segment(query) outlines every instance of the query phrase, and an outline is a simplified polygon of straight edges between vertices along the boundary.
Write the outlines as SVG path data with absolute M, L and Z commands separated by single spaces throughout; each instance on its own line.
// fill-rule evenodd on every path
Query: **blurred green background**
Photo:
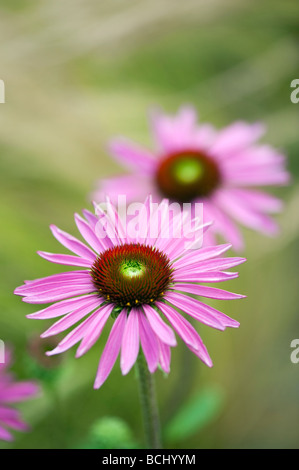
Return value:
M 112 0 L 50 0 L 0 0 L 0 77 L 6 83 L 6 103 L 0 106 L 0 201 L 1 221 L 0 252 L 2 271 L 0 290 L 0 338 L 14 345 L 16 358 L 15 371 L 21 378 L 40 375 L 39 371 L 28 365 L 27 343 L 32 335 L 44 331 L 50 323 L 29 320 L 24 317 L 35 309 L 12 295 L 14 288 L 23 281 L 57 272 L 57 267 L 36 256 L 36 250 L 59 251 L 59 245 L 53 238 L 48 227 L 51 222 L 76 235 L 73 213 L 89 206 L 88 197 L 97 179 L 124 171 L 107 155 L 106 142 L 116 134 L 123 134 L 150 146 L 146 112 L 154 104 L 174 113 L 183 103 L 195 104 L 202 120 L 211 122 L 220 127 L 238 119 L 266 122 L 268 130 L 264 141 L 284 150 L 289 157 L 289 167 L 293 175 L 292 186 L 274 192 L 285 200 L 285 211 L 279 216 L 282 232 L 278 239 L 267 239 L 250 231 L 245 232 L 248 262 L 240 267 L 240 278 L 228 287 L 249 297 L 243 301 L 213 303 L 242 323 L 240 329 L 221 332 L 200 326 L 200 331 L 214 362 L 214 369 L 205 368 L 181 343 L 173 350 L 171 375 L 166 379 L 160 372 L 156 373 L 160 410 L 169 448 L 230 448 L 299 447 L 299 366 L 290 361 L 290 341 L 299 337 L 298 243 L 299 233 L 298 206 L 299 202 L 298 117 L 299 106 L 290 102 L 290 82 L 298 76 L 298 27 L 299 5 L 297 1 L 225 0 Z M 106 334 L 84 358 L 75 361 L 73 350 L 66 354 L 57 374 L 43 381 L 43 396 L 20 406 L 32 427 L 32 433 L 18 435 L 14 444 L 0 444 L 0 448 L 62 448 L 82 446 L 96 418 L 119 417 L 128 425 L 138 445 L 142 445 L 141 420 L 134 371 L 122 378 L 118 364 L 101 390 L 95 392 L 92 387 L 99 357 Z M 186 425 L 194 429 L 182 437 L 176 430 L 178 423 L 168 424 L 185 401 L 192 403 L 184 415 L 192 414 L 199 400 L 198 421 Z M 211 416 L 203 416 L 208 409 L 213 396 Z

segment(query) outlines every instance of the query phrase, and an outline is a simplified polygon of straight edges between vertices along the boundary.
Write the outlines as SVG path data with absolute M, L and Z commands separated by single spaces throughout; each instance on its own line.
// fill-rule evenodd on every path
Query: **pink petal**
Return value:
M 203 342 L 201 342 L 201 346 L 198 350 L 191 347 L 187 345 L 187 346 L 196 356 L 200 358 L 201 361 L 209 367 L 213 367 L 213 363 L 211 358 L 206 347 Z
M 211 282 L 221 282 L 233 279 L 238 277 L 238 273 L 224 272 L 201 272 L 200 267 L 191 270 L 182 270 L 174 274 L 173 278 L 175 282 L 187 282 L 185 281 L 194 282 L 204 282 L 202 283 Z
M 75 214 L 75 221 L 78 228 L 82 236 L 87 242 L 96 252 L 97 253 L 101 253 L 105 248 L 105 247 L 101 242 L 96 235 L 94 230 L 79 214 Z M 99 220 L 95 216 L 96 224 Z
M 85 209 L 82 210 L 83 214 L 91 228 L 94 230 L 97 222 L 98 222 L 98 219 L 96 215 Z
M 263 125 L 259 123 L 250 124 L 240 121 L 232 124 L 220 131 L 211 149 L 210 148 L 211 154 L 217 156 L 218 159 L 223 159 L 231 157 L 237 152 L 249 146 L 263 135 L 265 131 Z
M 220 208 L 221 207 L 234 218 L 244 225 L 255 230 L 261 231 L 270 235 L 276 234 L 278 229 L 277 224 L 269 217 L 248 207 L 246 207 L 246 203 L 242 203 L 242 199 L 236 200 L 233 196 L 229 191 L 222 191 L 217 197 L 217 202 Z
M 39 387 L 32 382 L 20 382 L 16 383 L 11 383 L 3 387 L 0 391 L 0 401 L 3 403 L 13 403 L 23 401 L 36 395 L 39 391 Z
M 190 264 L 180 268 L 176 269 L 175 273 L 180 273 L 181 276 L 183 273 L 192 272 L 205 273 L 205 275 L 207 271 L 221 270 L 228 269 L 236 266 L 245 262 L 246 260 L 245 258 L 235 257 L 229 258 L 218 258 L 204 261 L 200 262 L 191 263 L 190 259 Z
M 167 293 L 166 300 L 171 303 L 175 307 L 180 309 L 202 323 L 214 328 L 221 330 L 225 330 L 225 326 L 218 319 L 206 312 L 202 312 L 199 307 L 196 300 L 186 296 L 176 293 Z
M 19 431 L 24 431 L 28 430 L 28 426 L 25 422 L 21 420 L 20 415 L 20 413 L 16 410 L 9 408 L 5 408 L 0 406 L 0 422 L 4 424 L 8 427 Z
M 195 251 L 195 250 L 182 255 L 183 256 L 173 263 L 175 267 L 179 268 L 182 267 L 187 266 L 190 264 L 196 263 L 207 260 L 213 258 L 222 254 L 229 249 L 233 245 L 229 244 L 223 244 L 225 245 L 211 246 L 205 247 Z
M 194 285 L 185 283 L 175 284 L 175 290 L 180 290 L 205 297 L 223 300 L 231 300 L 236 299 L 245 298 L 246 296 L 226 291 L 221 289 L 206 286 Z
M 99 298 L 94 298 L 89 301 L 84 308 L 80 307 L 73 311 L 69 313 L 61 319 L 54 323 L 49 329 L 44 332 L 41 336 L 43 338 L 55 335 L 60 333 L 64 331 L 72 326 L 83 318 L 88 314 L 95 308 L 99 306 Z
M 75 309 L 81 307 L 83 308 L 88 305 L 91 299 L 97 299 L 100 305 L 101 300 L 97 294 L 93 294 L 81 297 L 78 297 L 74 299 L 68 299 L 54 304 L 46 308 L 31 314 L 27 315 L 27 318 L 40 319 L 48 319 L 57 317 L 66 314 Z
M 55 254 L 46 252 L 38 251 L 37 253 L 43 258 L 53 263 L 65 265 L 76 266 L 86 267 L 90 268 L 92 264 L 90 260 L 71 255 L 59 254 Z
M 40 294 L 44 294 L 52 292 L 57 292 L 58 288 L 65 289 L 70 289 L 80 287 L 85 287 L 89 288 L 89 292 L 94 290 L 94 286 L 91 279 L 91 275 L 87 278 L 86 276 L 84 280 L 80 279 L 62 281 L 52 282 L 36 285 L 27 284 L 15 290 L 15 294 L 21 295 L 26 297 L 35 296 Z
M 170 371 L 171 351 L 171 349 L 167 344 L 163 343 L 157 336 L 157 340 L 159 348 L 159 359 L 160 365 L 163 371 L 168 374 Z
M 153 193 L 153 188 L 151 179 L 146 175 L 135 173 L 131 175 L 126 175 L 108 179 L 100 180 L 98 187 L 92 194 L 92 199 L 98 202 L 103 201 L 108 194 L 114 204 L 118 204 L 118 199 L 119 195 L 125 195 L 126 197 L 127 203 L 136 202 L 143 202 L 148 193 Z
M 148 320 L 152 328 L 155 333 L 161 340 L 163 342 L 171 346 L 176 346 L 176 341 L 175 336 L 171 328 L 163 321 L 158 313 L 152 307 L 148 305 L 144 305 L 143 307 Z
M 140 341 L 148 366 L 150 372 L 153 373 L 157 368 L 159 360 L 159 348 L 156 336 L 153 331 L 147 319 L 143 313 L 138 314 L 139 325 Z
M 119 353 L 121 346 L 124 331 L 127 317 L 127 311 L 125 308 L 118 316 L 114 323 L 100 360 L 95 382 L 94 387 L 96 389 L 100 388 L 105 381 L 109 375 L 115 363 Z
M 166 305 L 161 302 L 157 302 L 157 307 L 161 310 L 173 327 L 177 333 L 182 339 L 186 344 L 198 350 L 198 335 L 194 328 L 186 321 L 184 317 L 177 312 L 172 308 Z
M 136 361 L 139 351 L 139 325 L 138 316 L 143 314 L 142 312 L 136 309 L 132 309 L 130 312 L 126 323 L 122 340 L 121 353 L 121 359 L 120 363 L 122 374 L 125 375 L 128 373 Z
M 115 158 L 123 164 L 126 164 L 129 168 L 133 169 L 137 169 L 142 172 L 147 173 L 152 173 L 156 166 L 156 160 L 152 153 L 123 138 L 119 138 L 112 141 L 110 145 L 110 151 Z
M 7 441 L 13 441 L 14 439 L 11 433 L 4 428 L 0 425 L 0 439 Z
M 206 200 L 204 204 L 204 213 L 207 218 L 214 221 L 214 223 L 211 229 L 214 233 L 220 234 L 224 239 L 228 241 L 232 244 L 234 249 L 238 251 L 243 250 L 244 246 L 243 238 L 239 229 L 234 221 L 221 209 L 217 207 L 216 203 L 210 202 Z
M 90 326 L 89 330 L 86 332 L 82 341 L 76 352 L 76 358 L 80 357 L 86 353 L 96 342 L 100 336 L 107 321 L 113 309 L 113 304 L 109 304 L 105 306 L 98 310 L 98 314 Z
M 169 116 L 161 114 L 158 112 L 152 113 L 152 125 L 155 142 L 159 149 L 166 153 L 178 150 L 183 150 L 187 145 L 188 149 L 194 140 L 195 143 L 196 121 L 196 112 L 194 108 L 185 106 L 180 109 L 176 116 Z
M 95 290 L 95 288 L 90 286 L 81 286 L 77 285 L 79 286 L 68 287 L 57 289 L 52 290 L 47 293 L 43 294 L 35 295 L 23 298 L 22 300 L 27 303 L 36 304 L 46 303 L 53 302 L 75 296 L 83 294 L 88 294 Z
M 54 225 L 50 225 L 50 228 L 54 236 L 62 245 L 82 258 L 90 260 L 92 263 L 95 261 L 96 257 L 95 253 L 83 243 L 68 233 L 61 230 Z
M 245 201 L 249 206 L 256 210 L 261 211 L 267 213 L 274 213 L 279 212 L 283 209 L 283 204 L 281 200 L 273 196 L 262 191 L 255 190 L 251 189 L 231 189 L 231 194 L 233 194 L 236 199 L 241 199 Z
M 86 280 L 86 278 L 90 277 L 90 274 L 88 270 L 78 270 L 74 271 L 70 271 L 62 273 L 60 273 L 48 276 L 42 278 L 38 278 L 33 280 L 28 280 L 24 281 L 26 285 L 31 285 L 29 286 L 46 284 L 50 282 L 64 281 L 67 280 L 80 280 L 78 279 Z
M 216 309 L 196 299 L 198 306 L 199 311 L 203 312 L 204 314 L 208 314 L 219 321 L 221 323 L 226 327 L 237 328 L 240 326 L 240 323 L 233 319 Z
M 93 313 L 85 320 L 73 330 L 60 342 L 56 348 L 51 351 L 47 352 L 46 351 L 46 355 L 50 356 L 62 353 L 69 349 L 81 340 L 92 328 L 93 323 L 95 319 L 97 319 L 98 315 L 101 315 L 101 311 L 103 307 L 101 307 Z

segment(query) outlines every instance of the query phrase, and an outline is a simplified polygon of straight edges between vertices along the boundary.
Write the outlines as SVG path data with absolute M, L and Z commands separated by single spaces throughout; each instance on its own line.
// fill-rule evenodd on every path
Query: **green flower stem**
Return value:
M 136 369 L 139 385 L 140 398 L 143 417 L 146 442 L 149 449 L 162 449 L 161 439 L 159 417 L 158 408 L 156 398 L 154 379 L 153 375 L 149 372 L 143 353 L 140 353 L 136 362 Z

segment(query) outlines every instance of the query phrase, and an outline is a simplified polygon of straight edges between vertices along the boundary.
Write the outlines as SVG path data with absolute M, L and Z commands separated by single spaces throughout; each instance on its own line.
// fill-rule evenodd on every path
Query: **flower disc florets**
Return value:
M 190 202 L 196 198 L 208 196 L 217 188 L 220 183 L 220 172 L 214 160 L 203 154 L 195 151 L 186 152 L 173 154 L 162 160 L 157 172 L 156 178 L 158 187 L 163 196 L 181 202 Z
M 172 281 L 172 272 L 170 261 L 166 255 L 154 247 L 138 244 L 127 244 L 111 248 L 100 254 L 92 266 L 91 271 L 93 282 L 100 295 L 109 302 L 122 307 L 131 307 L 154 303 L 157 300 L 163 299 L 163 295 L 170 285 Z

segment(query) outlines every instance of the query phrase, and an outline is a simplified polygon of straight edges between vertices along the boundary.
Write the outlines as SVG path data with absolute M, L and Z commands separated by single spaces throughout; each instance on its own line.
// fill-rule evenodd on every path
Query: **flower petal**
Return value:
M 186 344 L 194 348 L 194 349 L 198 349 L 198 344 L 197 333 L 194 329 L 187 321 L 184 317 L 177 312 L 172 308 L 161 302 L 157 302 L 157 307 L 161 310 L 173 327 L 177 333 L 182 339 Z
M 159 348 L 156 336 L 153 331 L 147 319 L 141 311 L 138 316 L 139 324 L 140 341 L 148 366 L 150 372 L 153 373 L 157 368 L 159 360 Z
M 132 309 L 130 312 L 126 323 L 122 340 L 121 353 L 121 358 L 120 363 L 122 374 L 125 375 L 128 373 L 136 361 L 138 355 L 139 349 L 139 325 L 138 316 L 143 314 L 142 312 L 136 309 Z
M 91 299 L 96 299 L 100 306 L 101 300 L 97 294 L 93 294 L 84 296 L 65 300 L 58 302 L 46 308 L 31 314 L 27 315 L 27 318 L 40 319 L 48 319 L 57 317 L 68 313 L 80 307 L 84 308 L 85 306 L 89 305 Z M 105 300 L 103 298 L 102 302 Z
M 109 148 L 114 157 L 122 163 L 125 164 L 132 169 L 138 168 L 139 171 L 147 173 L 152 173 L 156 166 L 156 159 L 153 154 L 146 150 L 140 147 L 128 140 L 122 138 L 118 138 L 113 140 L 110 145 Z
M 246 296 L 239 294 L 234 293 L 224 290 L 207 286 L 195 285 L 184 283 L 180 283 L 175 285 L 175 290 L 180 290 L 204 297 L 223 300 L 231 300 L 236 299 L 245 298 Z
M 119 353 L 121 346 L 123 335 L 127 317 L 127 311 L 125 308 L 118 316 L 114 323 L 112 328 L 108 339 L 100 359 L 99 365 L 95 381 L 94 388 L 96 389 L 100 388 L 105 381 L 109 375 L 115 363 Z
M 90 268 L 92 264 L 92 262 L 88 259 L 84 259 L 81 257 L 79 257 L 71 255 L 60 254 L 56 254 L 40 251 L 36 252 L 43 258 L 53 263 L 65 265 L 76 266 L 86 267 Z
M 40 336 L 44 338 L 58 334 L 64 331 L 72 326 L 83 318 L 93 310 L 99 306 L 99 299 L 95 297 L 96 298 L 91 298 L 84 308 L 82 306 L 64 316 L 64 317 L 56 322 Z
M 76 358 L 80 357 L 86 353 L 96 342 L 100 336 L 107 321 L 113 309 L 113 304 L 109 304 L 104 306 L 99 310 L 98 309 L 98 314 L 90 326 L 89 330 L 85 333 L 84 337 L 81 342 L 81 343 L 76 352 Z
M 68 233 L 61 230 L 54 225 L 50 225 L 50 228 L 55 238 L 64 246 L 68 249 L 73 252 L 77 255 L 85 259 L 89 259 L 92 263 L 95 261 L 96 257 L 95 253 L 83 243 Z
M 221 330 L 225 330 L 225 326 L 218 319 L 206 312 L 203 312 L 200 310 L 196 300 L 186 296 L 183 296 L 177 293 L 167 293 L 166 300 L 171 303 L 174 307 L 178 308 L 191 316 L 202 323 L 207 325 L 213 328 Z
M 176 346 L 176 341 L 175 336 L 171 328 L 165 323 L 157 312 L 152 307 L 148 305 L 144 305 L 143 308 L 149 322 L 152 328 L 155 333 L 161 340 L 163 342 L 171 346 Z

